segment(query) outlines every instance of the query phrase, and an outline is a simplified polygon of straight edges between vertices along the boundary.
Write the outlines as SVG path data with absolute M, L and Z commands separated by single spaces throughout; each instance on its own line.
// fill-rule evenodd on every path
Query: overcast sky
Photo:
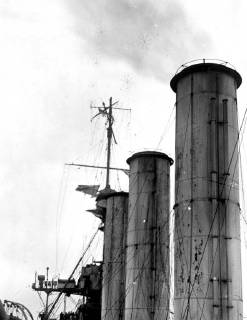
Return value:
M 98 106 L 112 96 L 114 100 L 119 100 L 119 107 L 132 109 L 131 113 L 127 111 L 116 111 L 115 134 L 118 144 L 114 146 L 113 165 L 127 168 L 125 161 L 131 153 L 145 149 L 161 150 L 174 158 L 174 117 L 173 106 L 176 98 L 169 86 L 170 79 L 182 63 L 199 58 L 218 58 L 232 63 L 243 77 L 243 83 L 238 92 L 240 121 L 246 107 L 247 77 L 246 19 L 247 5 L 245 0 L 204 1 L 198 0 L 174 1 L 140 0 L 0 0 L 0 147 L 0 198 L 1 220 L 0 267 L 1 272 L 0 299 L 8 299 L 24 303 L 35 315 L 41 308 L 37 295 L 30 288 L 35 272 L 44 273 L 46 266 L 50 266 L 51 274 L 66 277 L 73 268 L 91 234 L 97 227 L 98 221 L 84 210 L 93 208 L 95 202 L 75 191 L 77 184 L 94 183 L 104 183 L 104 172 L 64 167 L 65 162 L 79 162 L 104 165 L 105 137 L 104 120 L 97 118 L 91 124 L 90 120 L 94 113 L 90 105 Z M 112 176 L 112 185 L 118 189 L 127 189 L 127 177 L 120 173 Z M 92 257 L 100 240 L 97 239 L 94 250 L 88 255 L 89 262 Z M 242 145 L 245 154 L 246 137 Z M 243 242 L 244 255 L 246 242 L 244 237 Z M 247 157 L 243 154 L 244 162 Z

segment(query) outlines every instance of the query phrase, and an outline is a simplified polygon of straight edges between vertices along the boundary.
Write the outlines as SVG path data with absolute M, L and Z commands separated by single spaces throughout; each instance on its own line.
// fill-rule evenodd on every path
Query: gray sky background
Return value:
M 243 83 L 238 92 L 240 121 L 246 106 L 246 81 L 247 77 L 246 42 L 246 0 L 213 1 L 189 0 L 185 1 L 131 0 L 11 0 L 0 0 L 0 107 L 0 198 L 1 220 L 0 267 L 2 277 L 0 283 L 0 299 L 8 299 L 24 303 L 36 315 L 41 306 L 37 296 L 30 288 L 36 270 L 43 274 L 46 266 L 50 266 L 51 274 L 67 277 L 99 222 L 84 210 L 94 207 L 93 200 L 74 191 L 78 184 L 104 182 L 104 172 L 64 167 L 64 163 L 73 161 L 100 165 L 104 163 L 105 137 L 104 120 L 99 118 L 91 123 L 90 118 L 94 115 L 89 104 L 99 105 L 111 96 L 119 102 L 119 107 L 132 108 L 132 112 L 116 112 L 115 134 L 118 144 L 114 146 L 113 165 L 127 167 L 125 160 L 131 153 L 145 149 L 158 149 L 174 157 L 174 113 L 172 113 L 175 97 L 168 84 L 178 67 L 185 62 L 199 58 L 218 58 L 231 62 L 243 76 Z M 120 173 L 112 176 L 112 185 L 118 189 L 127 189 L 127 177 Z M 100 237 L 86 258 L 91 261 L 94 252 L 100 253 Z M 246 132 L 242 142 L 243 160 L 247 161 Z M 245 263 L 246 249 L 246 239 L 243 235 L 243 258 Z M 242 201 L 243 215 L 245 209 Z M 247 292 L 244 297 L 246 303 Z

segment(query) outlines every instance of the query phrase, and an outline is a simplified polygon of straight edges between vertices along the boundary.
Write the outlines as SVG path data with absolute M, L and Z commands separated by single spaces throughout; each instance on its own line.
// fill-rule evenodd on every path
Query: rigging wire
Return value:
M 128 219 L 128 223 L 129 222 L 134 212 L 134 208 L 135 208 L 137 204 L 138 198 L 137 198 L 136 202 L 135 202 L 133 210 L 131 215 L 129 215 Z M 141 186 L 141 191 L 142 189 L 145 185 L 147 177 L 144 182 L 142 188 Z M 186 131 L 187 133 L 188 123 L 189 115 L 188 113 L 187 126 Z M 184 147 L 185 145 L 186 140 L 185 138 Z M 184 154 L 184 149 L 186 148 L 183 148 L 183 152 Z M 136 175 L 135 179 L 137 177 Z M 186 136 L 187 138 L 187 135 Z
M 196 275 L 192 284 L 190 287 L 191 289 L 189 293 L 187 305 L 181 319 L 184 319 L 185 313 L 186 311 L 189 307 L 190 300 L 195 284 L 196 280 L 196 276 L 198 276 L 198 272 L 199 272 L 202 261 L 209 241 L 213 226 L 216 216 L 218 209 L 219 204 L 217 202 L 217 206 L 213 216 L 212 221 L 210 225 L 209 232 L 207 236 L 200 260 L 198 266 L 196 273 Z M 247 109 L 246 107 L 244 114 L 241 124 L 239 132 L 238 131 L 237 139 L 234 146 L 229 164 L 227 172 L 229 172 L 229 170 L 231 166 L 235 152 L 238 146 L 240 135 L 241 131 L 242 131 L 244 123 L 245 123 L 245 118 L 247 113 Z M 221 197 L 224 190 L 227 178 L 227 176 L 225 176 L 223 185 L 222 189 L 220 193 L 220 197 Z
M 103 136 L 100 143 L 96 145 L 98 146 L 97 151 L 95 154 L 94 164 L 102 157 L 102 153 L 105 137 L 106 136 L 101 134 L 101 138 Z M 65 252 L 60 270 L 60 273 L 62 269 L 63 270 L 64 265 L 69 252 L 71 247 L 72 241 L 74 237 L 74 233 L 73 232 L 70 236 L 69 242 L 65 251 Z M 94 129 L 93 139 L 95 138 L 97 129 L 95 130 L 98 125 L 98 119 L 96 119 Z M 96 170 L 95 181 L 99 179 L 98 178 L 97 176 L 99 171 L 98 172 L 98 169 Z M 63 200 L 61 205 L 60 206 L 62 209 L 64 200 Z M 67 177 L 66 184 L 66 189 L 67 187 L 67 182 L 68 178 Z M 93 144 L 92 149 L 96 147 Z M 87 155 L 88 155 L 92 153 L 87 153 Z M 96 184 L 95 182 L 94 184 Z M 61 209 L 60 210 L 61 212 Z
M 147 251 L 144 257 L 143 262 L 140 268 L 137 273 L 137 274 L 134 278 L 132 282 L 130 283 L 125 292 L 124 298 L 121 303 L 122 304 L 121 307 L 123 307 L 125 300 L 133 286 L 134 286 L 138 285 L 138 281 L 143 274 L 143 272 L 147 266 L 146 264 L 149 262 L 148 255 L 149 254 Z M 110 310 L 111 309 L 108 309 L 105 315 L 104 320 L 105 320 L 107 315 Z M 116 307 L 114 306 L 120 302 L 118 301 L 116 301 L 111 307 Z M 133 312 L 134 308 L 132 308 L 131 318 L 131 320 L 133 316 Z M 132 260 L 133 259 L 135 254 L 133 254 L 133 255 L 128 262 Z M 170 309 L 169 312 L 167 313 L 171 313 Z M 133 297 L 132 301 L 132 303 L 134 299 Z M 140 280 L 139 282 L 141 282 Z M 114 318 L 113 320 L 115 320 Z M 137 296 L 137 293 L 136 294 Z M 167 315 L 168 317 L 168 314 Z
M 116 269 L 115 273 L 111 274 L 112 277 L 111 276 L 107 282 L 103 283 L 103 287 L 111 283 L 113 277 L 120 272 L 121 272 L 121 269 L 117 270 Z M 120 256 L 125 253 L 121 252 L 121 247 L 119 250 L 120 252 L 118 256 L 117 254 L 115 258 L 112 262 L 112 263 L 116 263 L 118 260 L 119 256 Z M 127 256 L 126 258 L 127 262 L 126 263 L 127 266 L 134 258 L 135 257 L 134 255 L 129 259 L 131 260 L 127 260 L 128 258 Z M 167 223 L 169 223 L 169 221 L 167 221 L 161 226 L 161 231 L 165 226 L 166 228 Z M 140 189 L 140 194 L 141 192 L 141 191 L 145 185 L 147 178 L 146 178 L 141 188 Z M 111 307 L 114 307 L 118 302 L 117 300 Z M 134 205 L 135 208 L 135 205 L 136 207 L 137 201 L 139 197 L 137 197 L 137 199 Z M 110 275 L 108 274 L 104 277 L 106 278 Z M 170 211 L 169 216 L 171 212 L 172 211 Z M 127 297 L 127 292 L 126 295 Z M 133 215 L 133 212 L 132 213 Z M 170 233 L 169 234 L 170 236 Z M 141 273 L 141 270 L 140 271 Z M 130 291 L 130 288 L 129 289 Z
M 241 188 L 242 198 L 243 212 L 241 209 L 240 213 L 241 211 L 241 216 L 243 220 L 247 227 L 246 210 L 245 196 L 244 185 L 244 178 L 242 162 L 242 156 L 240 151 L 239 155 L 240 169 L 240 174 Z
M 65 253 L 61 266 L 60 271 L 61 269 L 61 273 L 64 267 L 65 263 L 66 260 L 71 247 L 72 241 L 74 237 L 75 233 L 73 231 L 70 236 L 69 242 L 65 251 Z
M 43 300 L 40 292 L 38 291 L 36 291 L 39 297 L 41 303 L 41 307 L 42 305 L 44 308 L 45 309 L 45 304 Z
M 51 315 L 52 317 L 56 317 L 56 315 L 61 306 L 63 302 L 63 300 L 60 300 L 58 303 L 57 307 L 55 308 L 57 309 L 54 309 Z
M 158 149 L 163 140 L 165 136 L 169 131 L 171 123 L 170 123 L 173 116 L 173 114 L 176 108 L 176 103 L 175 103 L 171 111 L 165 126 L 162 134 L 156 147 Z M 173 120 L 173 124 L 175 121 L 175 117 Z
M 100 123 L 99 119 L 95 119 L 92 137 L 90 144 L 91 144 L 91 150 L 95 149 L 95 147 L 97 148 L 96 152 L 93 153 L 94 155 L 93 163 L 96 164 L 102 157 L 103 152 L 103 148 L 105 144 L 106 135 L 102 133 L 104 129 L 105 130 L 106 129 L 101 127 L 100 125 L 101 121 Z M 102 179 L 103 171 L 101 170 L 96 169 L 94 181 L 94 184 L 99 183 L 97 184 L 102 184 Z M 67 257 L 72 241 L 72 237 L 71 235 L 70 240 L 68 246 L 66 250 L 62 265 L 62 267 L 63 267 Z M 97 145 L 94 144 L 94 140 L 96 139 L 96 135 L 101 137 L 100 143 L 97 143 Z M 89 152 L 87 154 L 88 157 L 93 152 Z M 99 126 L 102 128 L 98 131 Z
M 67 190 L 68 184 L 69 174 L 69 170 L 66 169 L 66 166 L 64 166 L 63 172 L 60 184 L 58 199 L 57 207 L 56 222 L 56 255 L 55 266 L 56 274 L 58 271 L 58 267 L 59 249 L 59 239 L 61 226 L 61 222 L 63 213 L 65 198 Z
M 99 161 L 102 161 L 103 148 L 106 144 L 106 137 L 104 133 L 101 139 L 99 147 L 98 152 L 95 157 L 93 164 L 94 163 L 95 166 Z M 94 183 L 92 184 L 98 184 L 102 185 L 102 183 L 103 183 L 99 177 L 99 174 L 101 178 L 103 173 L 102 169 L 96 169 L 94 180 Z M 104 160 L 105 162 L 105 159 Z
M 243 126 L 242 134 L 241 135 L 241 139 L 239 143 L 237 157 L 236 162 L 234 168 L 233 176 L 232 181 L 234 181 L 234 177 L 236 172 L 238 161 L 238 157 L 239 159 L 241 155 L 240 148 L 241 145 L 243 140 L 243 135 L 245 130 L 246 120 L 245 123 Z M 217 247 L 215 251 L 215 255 L 213 259 L 213 263 L 212 264 L 209 278 L 211 278 L 213 270 L 214 262 L 215 256 L 216 258 L 217 250 L 219 250 L 219 241 L 217 244 Z M 224 216 L 221 226 L 220 231 L 221 232 L 223 228 L 226 218 L 226 216 Z M 227 201 L 229 201 L 230 196 L 233 183 L 230 185 L 230 189 L 228 194 Z M 209 288 L 209 284 L 208 282 L 207 290 L 205 296 L 206 298 Z M 204 309 L 205 304 L 205 300 L 204 299 L 203 308 Z M 202 316 L 202 313 L 201 315 L 199 320 L 201 320 Z M 241 208 L 240 210 L 240 218 L 241 216 Z M 223 190 L 222 191 L 223 193 Z
M 183 150 L 183 154 L 184 154 L 186 141 L 187 137 L 187 134 L 185 134 L 185 138 Z M 188 121 L 190 113 L 188 113 L 187 124 L 186 128 L 186 132 L 187 132 L 188 126 Z M 128 218 L 128 222 L 130 221 L 132 214 L 133 216 L 134 211 L 135 210 L 133 210 L 131 216 L 130 214 Z M 141 191 L 144 186 L 146 182 L 145 180 L 144 183 L 142 187 L 141 186 Z M 137 200 L 134 205 L 134 209 L 137 204 Z M 175 213 L 173 210 L 173 217 Z M 172 211 L 171 209 L 171 211 L 170 214 Z M 102 284 L 105 285 L 107 284 Z
M 242 202 L 243 210 L 241 210 L 242 214 L 241 216 L 243 220 L 244 224 L 245 222 L 245 227 L 247 226 L 246 211 L 245 195 L 244 190 L 244 182 L 243 167 L 242 163 L 246 159 L 242 160 L 242 153 L 240 153 L 240 170 L 241 184 Z M 246 232 L 243 226 L 242 230 L 244 238 L 245 251 L 247 248 L 247 236 Z M 242 145 L 242 151 L 244 148 L 244 142 Z M 245 156 L 245 153 L 244 154 Z
M 91 238 L 85 250 L 80 258 L 77 263 L 70 275 L 64 286 L 65 289 L 68 284 L 69 282 L 72 278 L 76 270 L 80 264 L 86 253 L 90 247 L 95 238 L 99 231 L 100 224 L 96 231 Z M 50 316 L 56 305 L 60 298 L 63 293 L 61 292 L 60 292 L 53 303 L 47 315 L 47 319 L 49 319 Z

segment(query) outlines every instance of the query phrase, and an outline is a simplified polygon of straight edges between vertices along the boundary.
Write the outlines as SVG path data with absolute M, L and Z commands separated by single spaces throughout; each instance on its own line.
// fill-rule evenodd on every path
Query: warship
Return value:
M 74 312 L 65 310 L 57 316 L 61 320 L 213 320 L 243 320 L 243 314 L 240 224 L 239 183 L 239 152 L 246 114 L 238 127 L 237 91 L 242 81 L 241 76 L 229 63 L 219 60 L 201 59 L 182 65 L 171 80 L 170 85 L 176 96 L 175 163 L 175 185 L 174 202 L 171 208 L 170 192 L 170 168 L 173 164 L 173 159 L 163 152 L 152 150 L 134 153 L 127 161 L 129 168 L 111 168 L 111 149 L 112 141 L 115 137 L 112 129 L 114 120 L 113 113 L 116 104 L 110 98 L 109 105 L 103 104 L 96 115 L 105 117 L 107 124 L 107 154 L 106 169 L 106 185 L 101 191 L 97 185 L 78 185 L 77 191 L 95 196 L 95 208 L 89 211 L 99 219 L 99 226 L 69 277 L 65 279 L 50 280 L 48 272 L 44 275 L 36 275 L 32 289 L 46 294 L 46 302 L 40 316 L 41 320 L 47 320 L 54 317 L 54 309 L 61 297 L 74 295 L 80 297 L 80 302 Z M 84 255 L 94 240 L 98 232 L 104 232 L 103 260 L 81 266 Z M 129 192 L 112 190 L 110 183 L 110 170 L 122 170 L 129 175 Z M 54 292 L 58 293 L 53 302 L 49 304 L 49 296 Z M 67 165 L 94 167 L 89 164 L 79 164 L 71 163 Z M 80 267 L 80 275 L 75 279 L 75 272 Z

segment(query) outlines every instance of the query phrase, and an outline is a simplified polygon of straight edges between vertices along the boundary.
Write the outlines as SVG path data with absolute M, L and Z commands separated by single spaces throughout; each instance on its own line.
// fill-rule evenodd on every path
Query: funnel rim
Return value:
M 143 152 L 139 152 L 135 153 L 130 157 L 126 160 L 127 164 L 131 164 L 129 163 L 137 158 L 148 157 L 152 157 L 164 159 L 168 160 L 171 166 L 174 162 L 172 158 L 171 158 L 166 154 L 161 152 L 155 151 L 141 151 Z
M 201 63 L 197 63 L 190 65 L 187 66 L 187 64 L 182 65 L 184 68 L 180 71 L 181 66 L 177 71 L 177 72 L 171 80 L 170 82 L 170 86 L 173 91 L 176 92 L 177 88 L 177 84 L 180 79 L 189 74 L 197 72 L 213 71 L 224 72 L 231 75 L 235 80 L 237 85 L 238 89 L 242 82 L 242 78 L 241 76 L 236 70 L 231 67 L 230 67 L 225 64 L 216 63 L 208 62 L 207 63 L 205 59 L 205 62 Z M 199 60 L 195 60 L 193 61 L 197 61 Z

